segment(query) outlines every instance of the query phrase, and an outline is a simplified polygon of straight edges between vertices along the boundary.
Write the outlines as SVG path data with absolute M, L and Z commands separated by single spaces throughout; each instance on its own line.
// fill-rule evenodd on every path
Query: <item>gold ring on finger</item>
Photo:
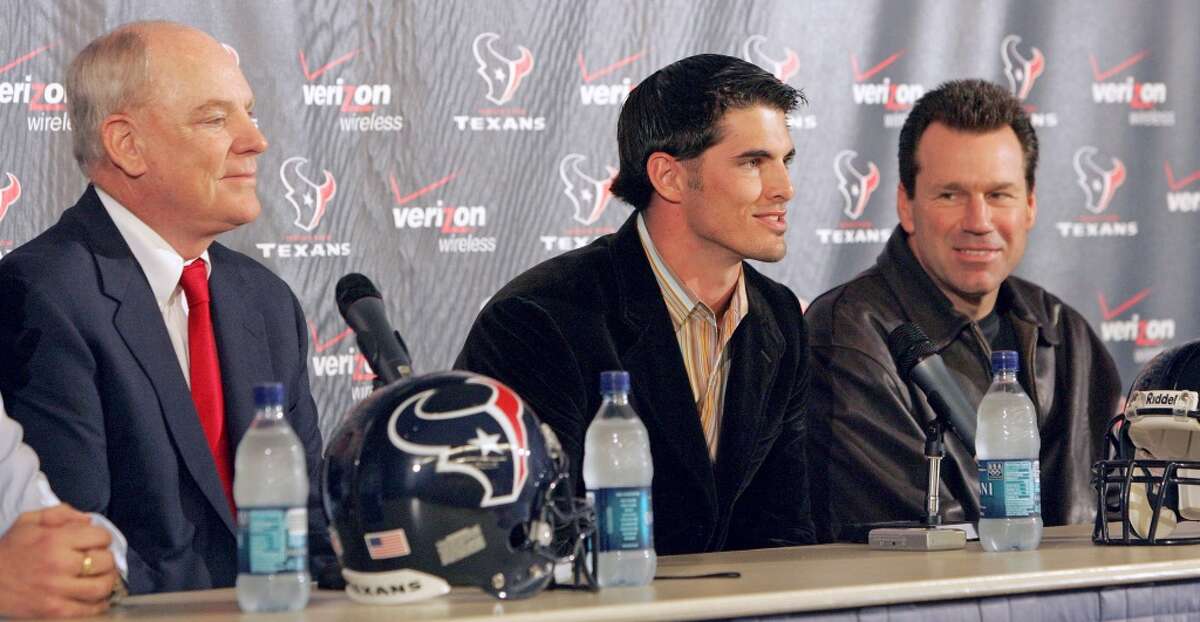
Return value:
M 90 554 L 85 554 L 83 559 L 81 568 L 80 575 L 85 577 L 91 575 L 93 569 L 94 561 Z

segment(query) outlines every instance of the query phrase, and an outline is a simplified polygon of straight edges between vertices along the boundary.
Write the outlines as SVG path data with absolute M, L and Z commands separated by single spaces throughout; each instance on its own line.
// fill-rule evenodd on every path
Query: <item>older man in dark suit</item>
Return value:
M 806 338 L 799 302 L 788 289 L 755 271 L 743 260 L 777 261 L 784 257 L 787 203 L 794 195 L 787 168 L 795 152 L 785 119 L 801 95 L 758 67 L 735 58 L 710 54 L 685 58 L 653 74 L 632 91 L 621 112 L 618 133 L 621 168 L 611 190 L 637 210 L 617 233 L 534 267 L 505 286 L 479 315 L 456 364 L 509 383 L 558 434 L 579 476 L 586 430 L 600 403 L 599 372 L 621 368 L 631 373 L 633 405 L 648 429 L 654 465 L 653 498 L 655 544 L 659 553 L 670 554 L 808 543 L 813 540 L 804 463 L 804 399 L 808 375 Z
M 289 286 L 256 262 L 213 241 L 216 236 L 257 218 L 256 159 L 268 146 L 252 117 L 254 97 L 234 58 L 209 35 L 177 24 L 149 22 L 126 25 L 92 42 L 71 63 L 67 83 L 75 156 L 92 184 L 54 227 L 0 261 L 0 390 L 59 497 L 80 510 L 103 513 L 128 537 L 128 586 L 133 593 L 232 586 L 237 574 L 235 505 L 232 496 L 233 451 L 253 418 L 252 385 L 269 380 L 285 383 L 287 417 L 305 446 L 313 492 L 310 496 L 310 536 L 325 534 L 316 488 L 321 443 L 306 370 L 306 323 Z

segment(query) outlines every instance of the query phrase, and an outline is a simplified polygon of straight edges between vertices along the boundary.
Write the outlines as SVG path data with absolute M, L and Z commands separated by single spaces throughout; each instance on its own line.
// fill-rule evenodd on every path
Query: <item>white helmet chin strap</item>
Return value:
M 372 573 L 360 572 L 343 568 L 342 573 L 347 583 L 346 592 L 351 599 L 357 602 L 369 605 L 388 605 L 408 603 L 432 598 L 446 594 L 450 591 L 450 585 L 441 578 L 415 570 L 405 569 L 387 572 Z

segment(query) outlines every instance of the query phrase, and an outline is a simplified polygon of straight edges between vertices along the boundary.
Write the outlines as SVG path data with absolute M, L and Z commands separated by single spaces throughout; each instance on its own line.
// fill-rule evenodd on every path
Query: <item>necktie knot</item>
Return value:
M 207 304 L 210 300 L 206 264 L 203 259 L 198 259 L 184 268 L 180 281 L 180 285 L 184 291 L 189 309 L 201 304 Z

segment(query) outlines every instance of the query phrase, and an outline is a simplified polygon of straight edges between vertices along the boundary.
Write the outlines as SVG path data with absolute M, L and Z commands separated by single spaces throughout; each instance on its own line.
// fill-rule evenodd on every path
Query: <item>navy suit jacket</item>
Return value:
M 28 443 L 37 451 L 49 481 L 62 500 L 81 510 L 103 513 L 128 537 L 129 588 L 137 593 L 233 586 L 237 574 L 236 527 L 184 377 L 147 278 L 90 186 L 76 205 L 65 212 L 57 224 L 0 260 L 0 389 L 11 416 L 24 426 Z M 307 328 L 300 305 L 286 284 L 258 263 L 215 242 L 211 247 L 211 301 L 230 439 L 235 448 L 254 417 L 253 384 L 276 380 L 286 385 L 287 418 L 306 449 L 311 490 L 309 502 L 310 540 L 328 538 L 317 492 L 321 441 L 307 374 Z
M 716 463 L 710 459 L 683 359 L 668 311 L 638 235 L 634 215 L 617 233 L 545 262 L 520 275 L 497 293 L 477 318 L 455 366 L 492 376 L 511 386 L 556 433 L 571 460 L 575 481 L 580 481 L 585 432 L 601 402 L 598 374 L 606 370 L 628 370 L 632 380 L 631 403 L 648 429 L 654 468 L 652 488 L 655 544 L 660 555 L 804 544 L 814 542 L 805 465 L 805 398 L 809 376 L 807 339 L 799 302 L 789 290 L 743 263 L 749 311 L 730 340 L 732 352 Z

